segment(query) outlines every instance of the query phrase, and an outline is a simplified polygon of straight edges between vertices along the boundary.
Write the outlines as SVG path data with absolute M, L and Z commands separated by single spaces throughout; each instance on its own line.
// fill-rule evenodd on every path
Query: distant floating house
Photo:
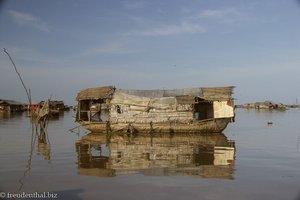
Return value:
M 69 108 L 65 106 L 63 101 L 57 100 L 52 100 L 50 101 L 49 102 L 50 116 L 53 117 L 58 117 L 60 112 L 62 112 Z M 31 103 L 30 107 L 31 111 L 38 112 L 38 110 L 42 108 L 44 105 L 45 101 L 39 101 L 41 102 L 37 102 Z M 26 106 L 29 108 L 29 105 Z
M 59 111 L 63 111 L 65 110 L 65 106 L 64 101 L 58 100 L 54 100 L 50 101 L 50 109 L 51 109 Z
M 24 104 L 21 103 L 13 100 L 8 100 L 0 99 L 0 111 L 13 112 L 17 112 L 24 111 Z
M 62 111 L 66 109 L 65 108 L 64 101 L 56 100 L 52 100 L 48 103 L 50 103 L 50 109 L 58 111 Z M 41 101 L 37 103 L 32 103 L 31 105 L 31 109 L 34 110 L 35 110 L 42 107 L 45 101 Z
M 284 109 L 286 108 L 285 105 L 284 105 L 281 103 L 277 103 L 270 101 L 266 101 L 262 102 L 257 102 L 254 104 L 256 109 L 271 109 L 269 110 L 276 109 Z
M 236 107 L 241 108 L 254 109 L 261 110 L 259 109 L 272 110 L 286 110 L 287 108 L 287 106 L 281 103 L 277 103 L 270 101 L 263 101 L 265 102 L 261 102 L 249 103 L 241 105 L 237 105 Z
M 64 111 L 65 109 L 64 101 L 58 100 L 50 100 L 49 104 L 50 106 L 50 110 L 53 111 L 59 112 L 60 111 Z M 40 101 L 42 102 L 38 103 L 42 106 L 44 103 L 44 101 Z
M 31 103 L 30 108 L 30 110 L 35 111 L 43 106 L 39 104 L 41 103 Z M 26 106 L 29 107 L 29 105 Z

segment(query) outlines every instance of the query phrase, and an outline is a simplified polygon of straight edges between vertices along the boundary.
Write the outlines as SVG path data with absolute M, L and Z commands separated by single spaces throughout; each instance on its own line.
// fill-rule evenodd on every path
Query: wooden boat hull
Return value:
M 152 123 L 148 124 L 142 123 L 116 123 L 112 124 L 103 122 L 83 122 L 82 125 L 88 130 L 95 133 L 109 133 L 107 132 L 114 133 L 218 133 L 223 131 L 227 127 L 228 123 L 232 121 L 232 118 L 217 118 L 219 119 L 197 120 L 191 121 L 189 124 L 172 122 L 168 123 Z

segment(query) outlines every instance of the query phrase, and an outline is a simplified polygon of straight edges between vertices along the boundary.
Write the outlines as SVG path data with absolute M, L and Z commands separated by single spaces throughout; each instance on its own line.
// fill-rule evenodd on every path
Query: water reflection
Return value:
M 161 176 L 188 175 L 206 178 L 214 178 L 233 179 L 235 152 L 235 148 L 234 141 L 229 141 L 223 133 L 215 134 L 176 134 L 172 136 L 158 136 L 152 137 L 143 135 L 134 137 L 121 136 L 115 135 L 107 138 L 105 134 L 95 134 L 91 133 L 81 138 L 76 144 L 76 148 L 78 159 L 78 174 L 85 175 L 107 177 L 125 174 L 142 174 L 152 176 Z
M 37 151 L 38 155 L 42 155 L 44 158 L 44 160 L 48 160 L 50 161 L 51 156 L 50 158 L 51 153 L 50 148 L 50 143 L 48 135 L 46 131 L 44 130 L 40 130 L 40 132 L 38 134 L 38 138 Z
M 1 111 L 0 109 L 0 122 L 3 120 L 7 120 L 12 118 L 15 117 L 20 117 L 24 114 L 21 112 L 13 112 Z

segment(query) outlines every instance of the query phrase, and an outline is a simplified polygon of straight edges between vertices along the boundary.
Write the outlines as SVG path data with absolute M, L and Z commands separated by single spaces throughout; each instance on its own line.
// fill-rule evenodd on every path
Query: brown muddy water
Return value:
M 110 199 L 128 199 L 132 200 L 151 199 L 198 199 L 217 200 L 232 199 L 251 200 L 255 199 L 270 200 L 300 200 L 300 111 L 297 109 L 284 112 L 261 112 L 238 109 L 235 123 L 229 125 L 223 134 L 190 135 L 186 134 L 148 137 L 150 136 L 127 137 L 113 136 L 109 138 L 104 135 L 87 134 L 83 129 L 75 129 L 75 133 L 68 130 L 76 126 L 73 119 L 74 111 L 66 112 L 57 119 L 51 120 L 44 138 L 32 129 L 30 122 L 25 113 L 20 115 L 9 115 L 0 113 L 0 197 L 7 199 L 19 198 L 28 199 L 47 197 L 51 199 Z M 266 125 L 269 120 L 273 121 L 273 125 Z

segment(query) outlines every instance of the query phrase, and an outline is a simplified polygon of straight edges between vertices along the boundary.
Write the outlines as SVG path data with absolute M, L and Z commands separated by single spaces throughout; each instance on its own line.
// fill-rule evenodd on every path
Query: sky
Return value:
M 26 86 L 31 90 L 33 100 L 37 102 L 48 98 L 62 100 L 74 106 L 77 93 L 84 88 L 110 85 L 127 89 L 165 89 L 197 87 L 235 86 L 234 97 L 237 103 L 271 100 L 286 103 L 295 103 L 300 97 L 300 2 L 296 0 L 152 0 L 145 1 L 130 0 L 19 0 L 0 1 L 0 99 L 11 99 L 27 103 L 26 93 L 8 57 L 3 51 L 4 47 L 13 58 Z

